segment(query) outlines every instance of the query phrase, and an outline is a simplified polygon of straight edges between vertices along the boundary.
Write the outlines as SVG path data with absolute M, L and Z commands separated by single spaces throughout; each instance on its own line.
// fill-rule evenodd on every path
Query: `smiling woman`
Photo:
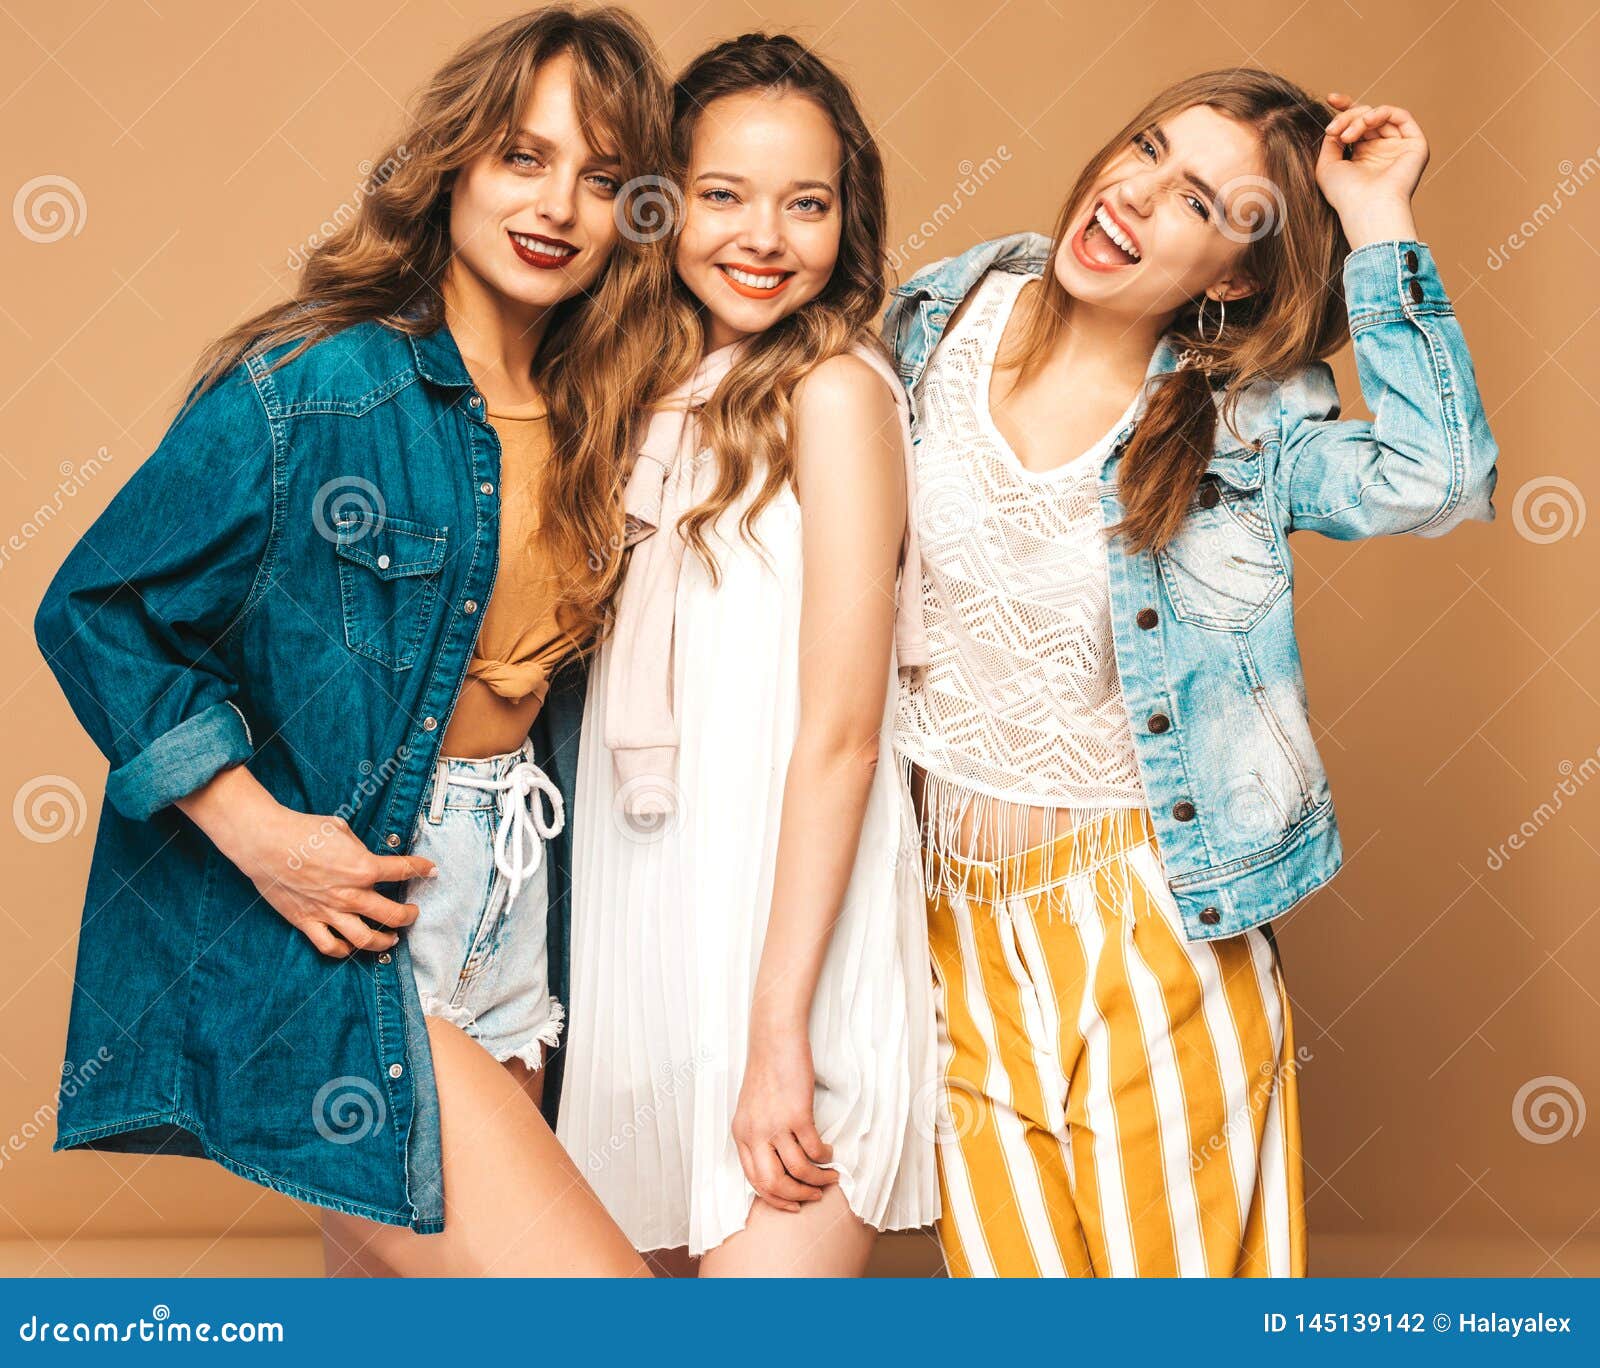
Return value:
M 163 441 L 72 551 L 39 608 L 37 637 L 74 710 L 112 762 L 81 938 L 67 1049 L 74 1060 L 121 1041 L 94 1088 L 63 1097 L 57 1146 L 198 1155 L 322 1208 L 330 1272 L 639 1274 L 646 1271 L 540 1116 L 544 1063 L 562 1028 L 570 756 L 584 686 L 580 666 L 616 580 L 616 564 L 590 549 L 621 544 L 618 458 L 672 335 L 669 270 L 618 197 L 626 180 L 660 174 L 667 159 L 667 86 L 647 36 L 623 11 L 550 8 L 508 20 L 469 42 L 433 76 L 359 216 L 312 253 L 295 297 L 238 326 L 202 356 L 198 381 Z
M 1329 880 L 1342 860 L 1328 781 L 1311 734 L 1293 618 L 1288 533 L 1309 527 L 1339 539 L 1408 532 L 1433 537 L 1468 519 L 1492 520 L 1496 457 L 1461 331 L 1409 210 L 1428 145 L 1404 109 L 1318 103 L 1280 76 L 1236 69 L 1197 75 L 1158 94 L 1101 148 L 1064 199 L 1052 238 L 1019 233 L 931 267 L 900 289 L 885 322 L 915 402 L 929 669 L 902 684 L 896 740 L 919 806 L 942 1042 L 941 1239 L 952 1271 L 965 1274 L 1301 1276 L 1307 1247 L 1292 1014 L 1271 922 Z M 1349 332 L 1374 422 L 1343 422 L 1325 357 Z

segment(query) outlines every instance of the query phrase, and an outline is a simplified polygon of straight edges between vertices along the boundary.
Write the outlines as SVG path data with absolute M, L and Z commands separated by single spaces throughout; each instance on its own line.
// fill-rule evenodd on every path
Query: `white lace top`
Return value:
M 955 328 L 944 336 L 930 359 L 922 385 L 915 508 L 924 569 L 922 592 L 930 659 L 919 681 L 901 680 L 895 743 L 903 759 L 968 794 L 1050 808 L 1128 808 L 1146 804 L 1114 653 L 1109 613 L 1107 543 L 1097 487 L 1108 446 L 1134 412 L 1136 399 L 1111 431 L 1080 457 L 1043 473 L 1026 470 L 994 423 L 988 401 L 992 366 L 1008 318 L 1029 275 L 991 270 Z

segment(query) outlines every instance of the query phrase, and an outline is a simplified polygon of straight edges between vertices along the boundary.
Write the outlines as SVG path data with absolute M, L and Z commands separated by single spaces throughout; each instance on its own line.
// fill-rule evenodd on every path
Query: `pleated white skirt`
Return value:
M 675 704 L 680 730 L 676 814 L 649 829 L 622 815 L 605 731 L 604 657 L 590 673 L 574 817 L 573 937 L 567 1061 L 557 1134 L 638 1250 L 684 1247 L 699 1255 L 744 1227 L 755 1193 L 743 1174 L 730 1128 L 741 1084 L 750 1007 L 772 892 L 784 785 L 797 725 L 801 565 L 800 508 L 788 492 L 763 511 L 756 529 L 766 555 L 725 530 L 713 540 L 723 579 L 716 587 L 694 554 L 687 555 L 676 604 Z M 937 1089 L 933 995 L 914 815 L 893 755 L 893 675 L 885 683 L 882 759 L 874 777 L 852 879 L 826 955 L 809 1023 L 816 1082 L 814 1117 L 853 1213 L 878 1230 L 927 1226 L 940 1211 L 933 1144 Z M 736 527 L 737 507 L 722 519 L 721 529 Z

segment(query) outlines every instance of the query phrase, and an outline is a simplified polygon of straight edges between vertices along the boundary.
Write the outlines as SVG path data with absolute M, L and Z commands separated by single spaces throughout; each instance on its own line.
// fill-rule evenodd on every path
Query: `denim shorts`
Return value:
M 548 886 L 544 844 L 561 830 L 565 819 L 559 789 L 532 761 L 531 742 L 517 751 L 481 759 L 441 758 L 435 768 L 428 804 L 419 819 L 413 852 L 436 863 L 437 877 L 409 880 L 404 897 L 419 906 L 419 915 L 405 934 L 424 1014 L 453 1022 L 480 1043 L 498 1061 L 516 1058 L 535 1070 L 543 1064 L 543 1047 L 557 1045 L 563 1020 L 563 1007 L 550 996 L 547 964 Z

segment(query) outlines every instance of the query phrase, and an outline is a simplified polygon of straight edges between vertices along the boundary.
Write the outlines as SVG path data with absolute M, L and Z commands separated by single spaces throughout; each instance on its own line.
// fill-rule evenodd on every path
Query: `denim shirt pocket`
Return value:
M 447 529 L 372 511 L 342 516 L 335 525 L 345 643 L 350 650 L 397 670 L 411 668 L 438 595 L 448 538 Z
M 1247 631 L 1261 621 L 1289 585 L 1285 551 L 1267 509 L 1262 486 L 1260 456 L 1230 464 L 1219 478 L 1217 463 L 1201 481 L 1177 535 L 1155 554 L 1159 572 L 1176 617 L 1193 625 L 1220 631 Z

